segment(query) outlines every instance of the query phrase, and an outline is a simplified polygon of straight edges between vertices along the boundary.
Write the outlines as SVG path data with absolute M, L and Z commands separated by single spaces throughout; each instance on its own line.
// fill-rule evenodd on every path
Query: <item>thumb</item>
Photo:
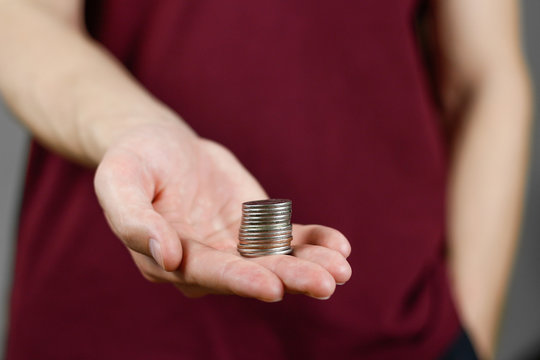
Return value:
M 105 157 L 97 169 L 94 179 L 94 186 L 97 197 L 112 230 L 122 241 L 127 247 L 137 252 L 153 258 L 160 267 L 167 271 L 173 271 L 179 267 L 182 257 L 182 247 L 177 232 L 152 206 L 153 186 L 148 183 L 148 175 L 144 176 L 144 172 L 139 162 L 124 158 Z

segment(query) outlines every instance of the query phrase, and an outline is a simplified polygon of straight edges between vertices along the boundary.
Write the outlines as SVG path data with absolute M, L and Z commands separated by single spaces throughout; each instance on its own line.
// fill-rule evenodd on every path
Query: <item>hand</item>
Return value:
M 238 230 L 241 218 L 241 202 L 267 198 L 264 190 L 228 150 L 213 142 L 199 138 L 177 123 L 138 126 L 125 134 L 106 152 L 97 170 L 95 177 L 95 190 L 112 230 L 126 245 L 143 276 L 152 282 L 171 282 L 186 295 L 194 297 L 212 293 L 237 295 L 256 298 L 265 301 L 279 301 L 285 292 L 305 294 L 317 298 L 328 298 L 334 292 L 336 283 L 344 283 L 351 277 L 351 269 L 346 259 L 350 252 L 350 245 L 344 236 L 336 230 L 318 225 L 293 225 L 293 239 L 294 256 L 276 255 L 248 259 L 240 256 L 236 249 Z

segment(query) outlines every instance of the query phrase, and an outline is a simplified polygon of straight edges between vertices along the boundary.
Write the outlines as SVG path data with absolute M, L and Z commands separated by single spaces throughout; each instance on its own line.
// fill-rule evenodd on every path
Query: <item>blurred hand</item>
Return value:
M 317 298 L 328 298 L 335 291 L 335 285 L 346 282 L 351 277 L 351 269 L 346 259 L 350 252 L 350 245 L 344 236 L 336 230 L 318 225 L 293 225 L 293 239 L 294 256 L 276 255 L 248 259 L 240 256 L 236 249 L 242 202 L 268 198 L 258 183 L 226 148 L 186 132 L 185 128 L 172 124 L 141 125 L 124 134 L 106 153 L 95 174 L 95 190 L 111 228 L 127 247 L 143 276 L 152 282 L 171 282 L 187 296 L 195 297 L 211 293 L 232 294 L 268 301 L 279 301 L 285 292 L 305 294 Z

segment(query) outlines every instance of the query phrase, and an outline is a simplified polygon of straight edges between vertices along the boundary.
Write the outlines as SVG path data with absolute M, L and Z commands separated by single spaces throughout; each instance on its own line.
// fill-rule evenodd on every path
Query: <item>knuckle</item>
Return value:
M 346 260 L 344 256 L 340 251 L 333 249 L 332 250 L 331 260 L 333 263 L 340 264 L 346 263 Z
M 338 230 L 334 229 L 330 229 L 330 231 L 328 234 L 329 237 L 334 244 L 336 250 L 337 250 L 345 256 L 349 255 L 351 251 L 351 246 L 348 240 L 344 234 Z
M 111 219 L 109 222 L 113 231 L 122 241 L 125 245 L 131 249 L 140 251 L 145 249 L 140 245 L 140 239 L 145 237 L 142 234 L 143 230 L 141 226 L 138 226 L 136 222 L 137 216 L 129 216 L 126 214 L 121 214 L 116 216 L 114 220 Z
M 177 279 L 176 286 L 183 289 L 186 289 L 198 286 L 200 286 L 196 276 L 193 273 L 193 272 L 186 269 L 186 264 L 182 262 L 179 269 L 175 272 Z
M 181 285 L 183 289 L 186 289 L 188 287 L 196 286 L 198 284 L 194 276 L 193 276 L 188 273 L 182 272 L 181 275 L 181 280 L 180 280 L 182 285 Z
M 122 216 L 117 215 L 113 214 L 105 209 L 104 208 L 104 213 L 109 226 L 115 235 L 123 241 L 129 236 L 129 233 Z
M 336 229 L 327 227 L 326 229 L 327 233 L 328 236 L 334 240 L 341 241 L 347 240 L 346 239 L 346 238 L 342 232 Z

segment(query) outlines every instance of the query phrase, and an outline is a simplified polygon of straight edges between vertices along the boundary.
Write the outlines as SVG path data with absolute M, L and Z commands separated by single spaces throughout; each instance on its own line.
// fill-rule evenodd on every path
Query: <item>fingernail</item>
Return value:
M 336 285 L 343 285 L 346 283 L 342 282 L 344 283 L 336 283 Z
M 332 296 L 329 296 L 325 297 L 315 297 L 315 299 L 322 300 L 327 300 Z
M 163 260 L 161 252 L 161 248 L 160 245 L 158 241 L 154 239 L 150 239 L 149 242 L 149 246 L 151 254 L 154 259 L 162 268 L 164 267 Z

